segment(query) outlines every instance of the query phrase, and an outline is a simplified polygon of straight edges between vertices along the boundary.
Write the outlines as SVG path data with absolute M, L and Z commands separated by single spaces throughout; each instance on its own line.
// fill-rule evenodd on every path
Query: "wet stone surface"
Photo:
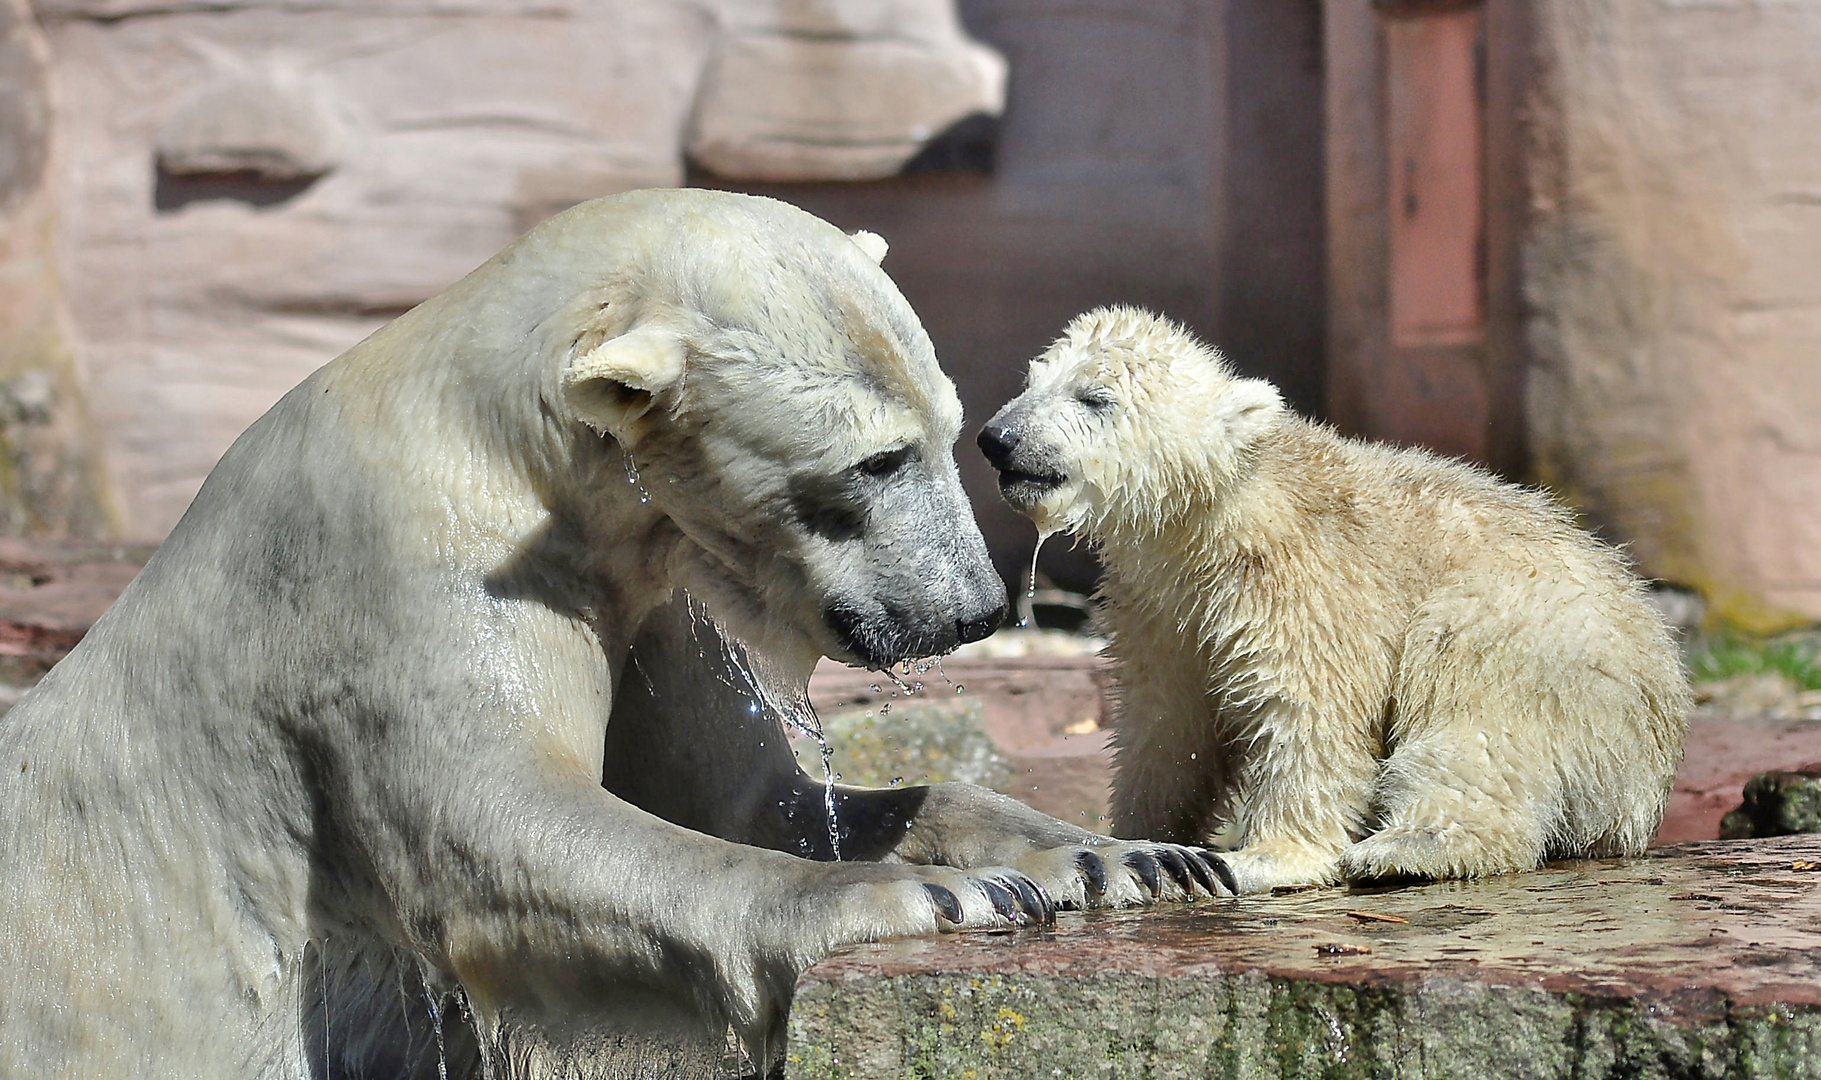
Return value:
M 910 940 L 849 949 L 808 971 L 792 1010 L 788 1075 L 802 1080 L 839 1077 L 1434 1077 L 1821 1077 L 1821 835 L 1663 847 L 1640 859 L 1560 863 L 1533 874 L 1381 890 L 1326 889 L 1128 913 L 1064 914 L 1053 929 Z

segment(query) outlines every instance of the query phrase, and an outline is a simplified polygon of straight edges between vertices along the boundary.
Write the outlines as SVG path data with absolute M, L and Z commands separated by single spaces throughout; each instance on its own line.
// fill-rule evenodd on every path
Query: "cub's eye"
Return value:
M 911 447 L 900 447 L 872 455 L 860 462 L 857 467 L 860 472 L 868 476 L 879 478 L 887 477 L 897 472 L 912 459 L 913 452 Z
M 1077 401 L 1084 406 L 1093 411 L 1103 411 L 1113 406 L 1116 400 L 1112 392 L 1102 387 L 1091 387 L 1081 391 L 1077 395 Z

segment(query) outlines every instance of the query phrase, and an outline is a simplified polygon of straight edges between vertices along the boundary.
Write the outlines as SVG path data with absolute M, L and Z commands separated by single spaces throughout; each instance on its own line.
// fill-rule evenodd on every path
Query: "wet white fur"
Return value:
M 78 648 L 0 721 L 0 1076 L 54 1078 L 437 1076 L 439 1065 L 423 1000 L 459 990 L 513 1075 L 546 1075 L 555 1059 L 632 1027 L 664 1031 L 732 1023 L 761 1062 L 773 1056 L 796 973 L 840 944 L 939 929 L 927 882 L 955 892 L 966 926 L 1001 923 L 976 877 L 949 867 L 1018 860 L 1059 895 L 1082 890 L 1071 843 L 1109 843 L 989 793 L 952 784 L 933 791 L 892 862 L 824 864 L 679 828 L 603 790 L 604 737 L 641 628 L 683 584 L 798 688 L 818 654 L 843 655 L 816 607 L 831 594 L 867 595 L 897 556 L 860 564 L 789 530 L 788 478 L 845 474 L 870 453 L 915 445 L 930 509 L 897 554 L 937 552 L 915 595 L 935 596 L 970 565 L 992 574 L 954 473 L 960 406 L 910 308 L 875 264 L 883 249 L 773 201 L 705 191 L 640 192 L 584 205 L 557 218 L 313 375 L 249 430 L 226 455 L 162 549 Z M 700 693 L 705 730 L 687 732 L 690 753 L 715 748 L 726 671 L 670 677 L 682 689 L 658 705 L 685 716 Z M 702 780 L 708 799 L 767 795 L 738 788 L 770 767 L 754 755 Z M 756 745 L 788 761 L 774 718 Z
M 1656 830 L 1680 755 L 1689 695 L 1673 642 L 1619 553 L 1588 536 L 1548 497 L 1430 454 L 1350 440 L 1289 413 L 1269 383 L 1235 376 L 1218 354 L 1163 318 L 1115 307 L 1082 314 L 1031 367 L 1027 391 L 1004 411 L 1069 474 L 1063 487 L 1029 511 L 1042 527 L 1079 529 L 1105 558 L 1104 600 L 1118 665 L 1117 775 L 1114 802 L 1116 834 L 1183 841 L 1201 838 L 1225 816 L 1237 822 L 1240 847 L 1226 857 L 1244 890 L 1376 876 L 1460 877 L 1523 870 L 1552 855 L 1637 853 Z M 1092 387 L 1113 401 L 1098 413 L 1077 399 Z

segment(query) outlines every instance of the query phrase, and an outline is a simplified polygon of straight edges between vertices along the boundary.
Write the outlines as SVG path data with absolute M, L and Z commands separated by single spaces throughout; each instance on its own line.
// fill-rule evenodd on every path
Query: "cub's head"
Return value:
M 867 233 L 850 235 L 781 202 L 713 192 L 641 193 L 640 240 L 627 271 L 605 288 L 571 344 L 561 382 L 565 407 L 605 445 L 628 457 L 649 500 L 686 538 L 671 574 L 741 638 L 773 651 L 813 652 L 872 667 L 943 652 L 991 633 L 1003 616 L 1006 599 L 961 487 L 952 451 L 961 426 L 961 405 L 914 313 L 879 267 L 885 243 Z
M 1267 381 L 1237 377 L 1216 352 L 1167 319 L 1127 307 L 1099 308 L 1076 317 L 1057 341 L 1031 363 L 1025 390 L 993 417 L 979 436 L 979 446 L 998 472 L 1002 496 L 1046 533 L 1081 529 L 1093 535 L 1125 523 L 1142 528 L 1170 516 L 1173 510 L 1204 503 L 1237 475 L 1248 447 L 1284 412 L 1281 397 Z

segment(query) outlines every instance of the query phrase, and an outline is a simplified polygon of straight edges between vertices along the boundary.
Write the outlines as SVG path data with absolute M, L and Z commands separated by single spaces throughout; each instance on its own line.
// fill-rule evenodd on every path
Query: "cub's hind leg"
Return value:
M 1537 625 L 1537 598 L 1513 582 L 1489 587 L 1451 586 L 1432 595 L 1415 613 L 1399 662 L 1384 760 L 1372 792 L 1379 828 L 1341 854 L 1342 870 L 1349 879 L 1409 877 L 1436 878 L 1471 877 L 1533 868 L 1542 860 L 1563 825 L 1562 762 L 1575 754 L 1575 742 L 1554 692 L 1559 653 L 1538 640 L 1550 627 Z

